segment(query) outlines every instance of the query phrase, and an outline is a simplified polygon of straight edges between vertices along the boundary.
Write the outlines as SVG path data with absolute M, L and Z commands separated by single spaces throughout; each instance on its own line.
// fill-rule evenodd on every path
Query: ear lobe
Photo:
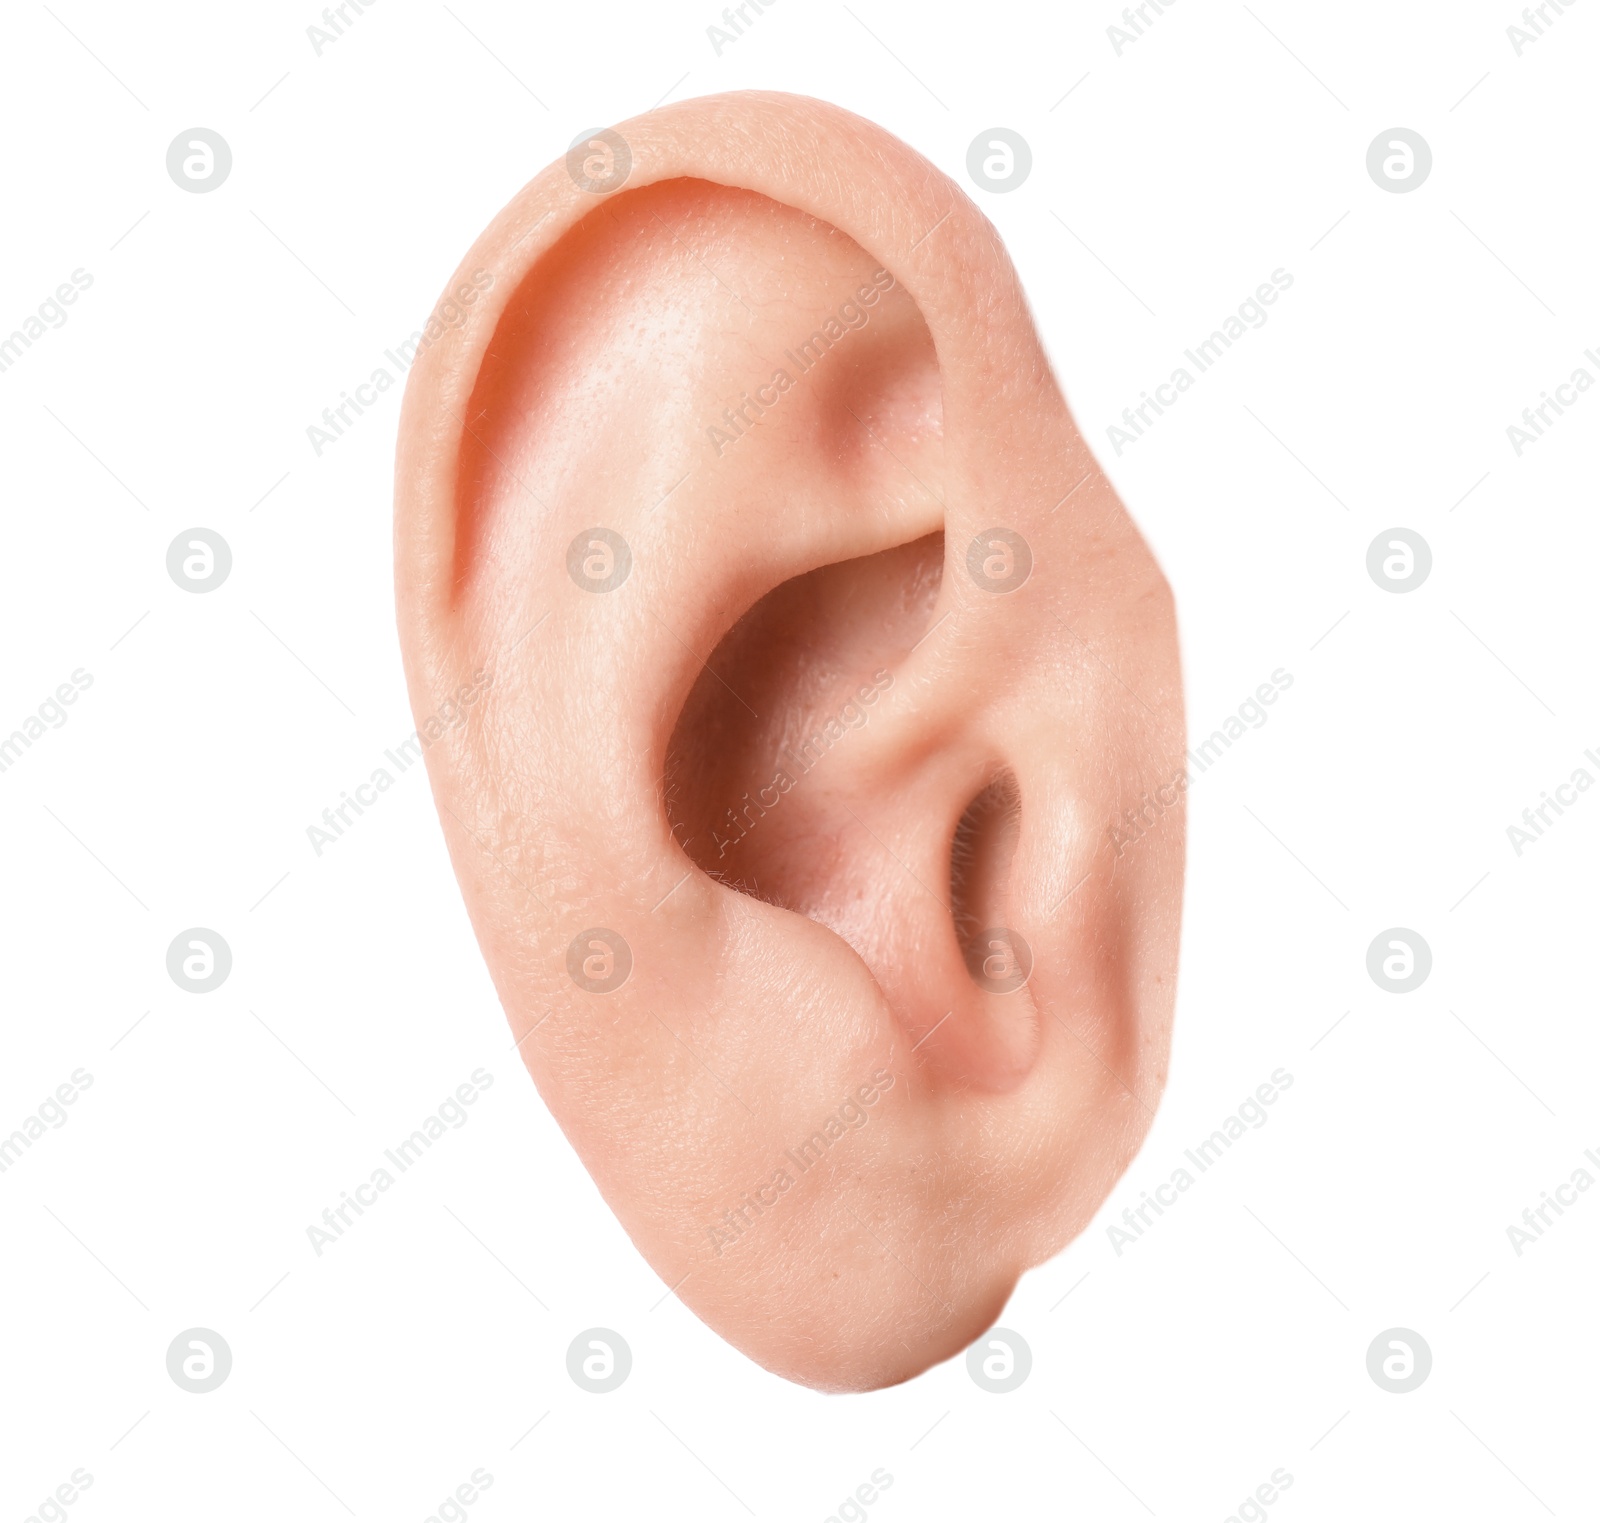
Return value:
M 956 1351 L 994 1318 L 1018 1275 L 1081 1230 L 1135 1150 L 1164 1077 L 1181 891 L 1182 809 L 1125 848 L 1114 828 L 1122 812 L 1182 769 L 1182 718 L 1171 604 L 1163 580 L 1067 414 L 994 231 L 952 184 L 885 133 L 817 102 L 757 94 L 691 102 L 621 126 L 632 164 L 625 186 L 597 196 L 558 164 L 529 184 L 466 258 L 494 279 L 466 322 L 423 351 L 408 383 L 397 472 L 397 596 L 409 684 L 419 718 L 477 670 L 493 674 L 466 723 L 427 750 L 430 776 L 468 908 L 525 1059 L 544 1097 L 640 1250 L 699 1316 L 767 1367 L 813 1386 L 860 1389 L 897 1381 Z

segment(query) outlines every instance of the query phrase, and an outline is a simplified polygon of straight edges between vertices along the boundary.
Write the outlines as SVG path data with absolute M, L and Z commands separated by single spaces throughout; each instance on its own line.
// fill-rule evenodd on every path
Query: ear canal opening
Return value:
M 957 940 L 970 972 L 984 961 L 984 932 L 1007 926 L 1011 867 L 1020 835 L 1021 793 L 1014 772 L 1005 767 L 975 795 L 958 821 L 952 841 L 950 860 L 950 903 Z

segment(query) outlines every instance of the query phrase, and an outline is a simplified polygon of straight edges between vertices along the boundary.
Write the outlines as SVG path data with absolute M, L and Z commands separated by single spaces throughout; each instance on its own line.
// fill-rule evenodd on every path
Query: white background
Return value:
M 996 1516 L 1223 1520 L 1278 1467 L 1294 1476 L 1271 1519 L 1580 1517 L 1593 1508 L 1596 1192 L 1517 1257 L 1505 1229 L 1599 1148 L 1592 947 L 1597 793 L 1517 857 L 1505 830 L 1600 745 L 1591 658 L 1596 394 L 1518 458 L 1505 429 L 1600 344 L 1594 288 L 1597 10 L 1579 5 L 1517 56 L 1512 0 L 1396 5 L 1183 0 L 1117 56 L 1113 4 L 987 6 L 940 16 L 906 0 L 782 0 L 717 57 L 711 0 L 537 8 L 480 0 L 382 0 L 317 57 L 311 5 L 58 4 L 6 12 L 0 336 L 81 267 L 94 285 L 0 380 L 5 553 L 0 559 L 0 732 L 9 733 L 79 667 L 94 685 L 0 780 L 5 942 L 0 1134 L 81 1066 L 95 1082 L 0 1181 L 0 1519 L 23 1519 L 79 1466 L 95 1478 L 67 1515 L 88 1519 L 423 1519 L 479 1466 L 495 1478 L 468 1516 L 822 1520 L 876 1468 L 895 1477 L 867 1514 L 883 1523 Z M 1024 1280 L 1002 1320 L 1032 1347 L 1032 1376 L 1009 1396 L 979 1390 L 959 1359 L 874 1396 L 824 1398 L 764 1374 L 692 1318 L 631 1248 L 521 1071 L 463 911 L 419 767 L 318 859 L 305 829 L 411 732 L 392 622 L 390 508 L 398 387 L 318 459 L 305 428 L 418 326 L 481 226 L 580 132 L 673 99 L 750 86 L 820 95 L 885 124 L 965 185 L 968 143 L 1000 124 L 1033 146 L 1032 176 L 1010 195 L 973 191 L 1013 252 L 1075 413 L 1176 586 L 1196 740 L 1281 666 L 1294 686 L 1196 785 L 1172 1081 L 1145 1149 L 1083 1238 Z M 459 1129 L 319 1259 L 304 1230 L 480 1065 L 496 1080 Z M 1295 278 L 1269 318 L 1119 459 L 1105 428 L 1279 266 Z M 1120 1257 L 1105 1231 L 1278 1066 L 1295 1076 L 1270 1118 Z M 221 931 L 235 967 L 215 994 L 181 993 L 164 971 L 168 942 L 191 925 Z M 565 1373 L 568 1342 L 598 1324 L 628 1339 L 634 1373 L 613 1395 L 581 1392 Z M 1435 965 L 1415 994 L 1383 993 L 1365 972 L 1367 945 L 1391 925 L 1421 932 Z M 167 144 L 194 125 L 222 133 L 235 163 L 217 192 L 186 195 L 165 172 Z M 235 1367 L 210 1396 L 178 1390 L 163 1363 L 173 1336 L 197 1325 L 223 1334 Z M 189 595 L 165 571 L 168 542 L 198 524 L 229 541 L 234 570 L 216 593 Z M 1415 593 L 1386 593 L 1366 573 L 1368 543 L 1397 524 L 1429 541 L 1434 570 Z M 1435 164 L 1419 190 L 1390 195 L 1366 174 L 1368 143 L 1394 125 L 1423 134 Z M 1407 1396 L 1378 1389 L 1364 1363 L 1373 1337 L 1400 1325 L 1428 1341 L 1433 1374 Z

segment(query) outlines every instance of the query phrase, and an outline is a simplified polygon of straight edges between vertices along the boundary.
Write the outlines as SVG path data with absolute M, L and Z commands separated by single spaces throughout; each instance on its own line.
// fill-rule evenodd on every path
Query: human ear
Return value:
M 675 105 L 619 126 L 540 174 L 498 216 L 461 264 L 491 277 L 467 315 L 422 346 L 407 386 L 397 467 L 397 596 L 408 683 L 418 723 L 467 682 L 481 697 L 425 754 L 467 910 L 525 1060 L 545 1100 L 639 1250 L 703 1321 L 770 1370 L 821 1389 L 869 1389 L 904 1379 L 959 1350 L 993 1321 L 1023 1271 L 1061 1249 L 1089 1220 L 1142 1141 L 1165 1076 L 1182 895 L 1184 743 L 1175 624 L 1167 584 L 1070 418 L 997 233 L 956 186 L 905 145 L 844 111 L 797 97 L 744 93 Z

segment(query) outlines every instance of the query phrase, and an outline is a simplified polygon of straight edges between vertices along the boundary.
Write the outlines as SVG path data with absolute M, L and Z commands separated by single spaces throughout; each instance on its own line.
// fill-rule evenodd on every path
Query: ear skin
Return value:
M 421 353 L 407 386 L 396 475 L 397 604 L 411 700 L 419 718 L 482 671 L 481 700 L 426 753 L 439 814 L 469 913 L 526 1063 L 547 1103 L 641 1253 L 704 1321 L 766 1368 L 821 1390 L 871 1390 L 954 1355 L 997 1317 L 1018 1277 L 1081 1232 L 1138 1148 L 1165 1080 L 1181 909 L 1183 804 L 1119 850 L 1113 828 L 1144 794 L 1182 774 L 1185 743 L 1175 625 L 1169 589 L 1067 412 L 996 234 L 957 187 L 903 144 L 842 110 L 796 97 L 745 93 L 676 105 L 620 126 L 632 167 L 620 189 L 586 192 L 561 163 L 540 174 L 495 220 L 461 265 L 494 276 L 464 320 Z

